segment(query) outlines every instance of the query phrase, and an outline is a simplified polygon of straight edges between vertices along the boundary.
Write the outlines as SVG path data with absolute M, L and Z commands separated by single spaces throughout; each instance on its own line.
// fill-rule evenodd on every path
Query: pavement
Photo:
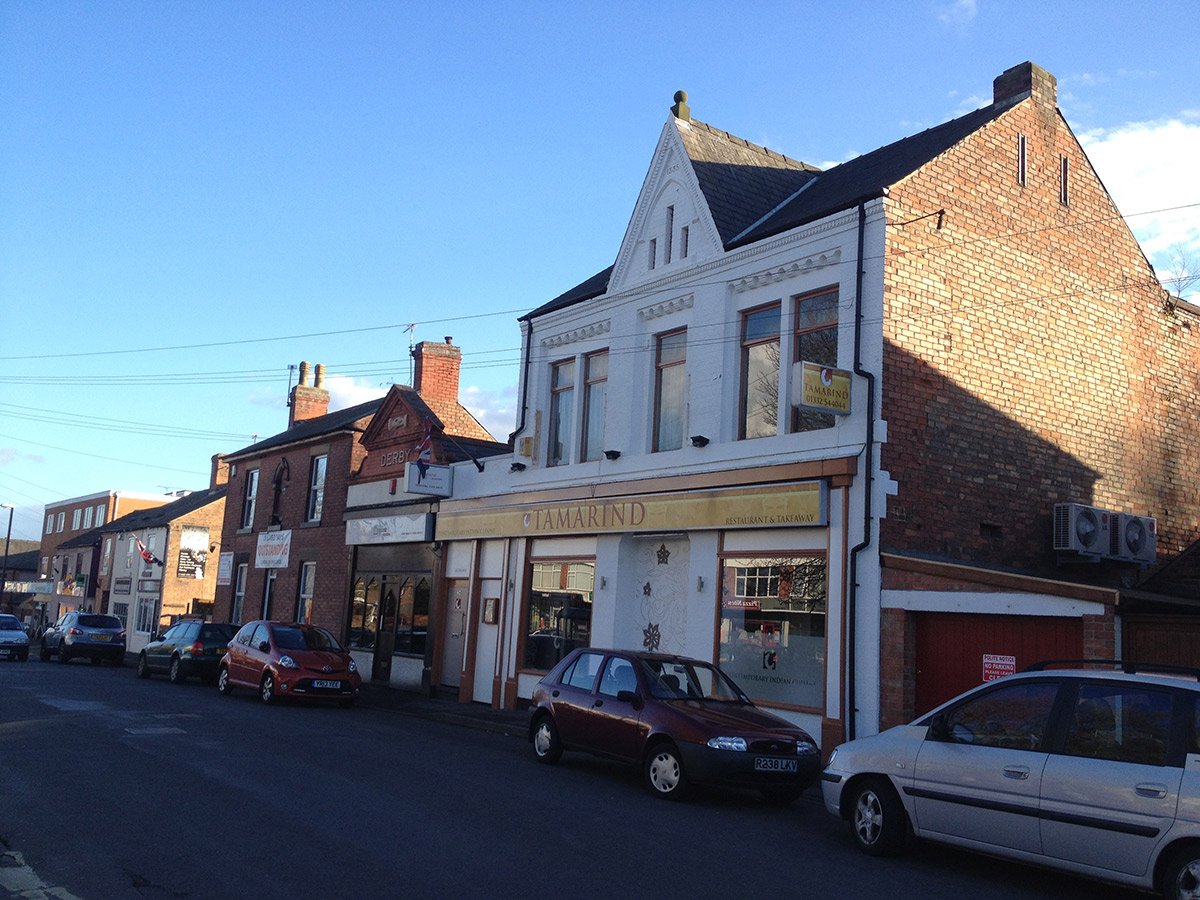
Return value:
M 360 691 L 359 706 L 366 708 L 388 710 L 425 719 L 496 733 L 525 738 L 528 732 L 529 715 L 527 701 L 518 701 L 518 710 L 498 710 L 482 703 L 462 702 L 455 698 L 401 690 L 367 682 Z

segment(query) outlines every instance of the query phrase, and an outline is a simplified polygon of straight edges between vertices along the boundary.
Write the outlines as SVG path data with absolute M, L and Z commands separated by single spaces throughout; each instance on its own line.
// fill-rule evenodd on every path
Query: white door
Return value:
M 465 581 L 450 583 L 448 593 L 443 626 L 443 647 L 440 683 L 445 686 L 456 688 L 460 686 L 462 670 L 464 666 L 466 639 L 469 611 L 469 584 Z

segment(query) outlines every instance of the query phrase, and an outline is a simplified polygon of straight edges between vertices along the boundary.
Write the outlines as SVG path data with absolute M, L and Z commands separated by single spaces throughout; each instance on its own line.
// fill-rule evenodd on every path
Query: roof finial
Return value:
M 688 96 L 686 91 L 680 90 L 674 94 L 675 104 L 671 107 L 671 111 L 675 117 L 683 121 L 690 121 L 690 109 L 687 103 Z

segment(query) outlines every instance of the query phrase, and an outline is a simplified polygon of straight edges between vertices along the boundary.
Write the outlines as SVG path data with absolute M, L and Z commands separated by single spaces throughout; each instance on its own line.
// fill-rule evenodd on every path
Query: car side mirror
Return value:
M 270 646 L 269 642 L 264 640 L 258 644 L 258 649 L 262 652 L 266 653 L 270 651 Z
M 638 710 L 642 709 L 644 705 L 640 697 L 635 691 L 629 690 L 620 690 L 617 694 L 617 699 L 622 702 L 630 703 L 634 708 Z
M 951 740 L 951 733 L 944 713 L 940 713 L 932 718 L 929 723 L 928 730 L 928 737 L 933 740 L 944 742 Z

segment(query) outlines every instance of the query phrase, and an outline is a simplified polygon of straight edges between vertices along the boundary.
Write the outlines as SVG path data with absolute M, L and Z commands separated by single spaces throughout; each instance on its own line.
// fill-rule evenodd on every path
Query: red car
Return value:
M 711 663 L 675 656 L 629 651 L 582 648 L 571 652 L 540 681 L 533 693 L 529 736 L 536 758 L 545 763 L 556 763 L 565 749 L 579 750 L 641 766 L 647 784 L 657 796 L 679 800 L 691 784 L 722 784 L 757 789 L 768 803 L 790 803 L 818 778 L 820 767 L 818 748 L 811 736 L 795 725 L 754 705 L 728 676 Z
M 265 704 L 283 697 L 339 700 L 342 706 L 351 707 L 358 697 L 362 682 L 355 663 L 333 635 L 325 629 L 300 623 L 284 623 L 260 620 L 245 624 L 229 643 L 218 669 L 218 688 L 223 695 L 231 694 L 235 686 L 255 689 Z

